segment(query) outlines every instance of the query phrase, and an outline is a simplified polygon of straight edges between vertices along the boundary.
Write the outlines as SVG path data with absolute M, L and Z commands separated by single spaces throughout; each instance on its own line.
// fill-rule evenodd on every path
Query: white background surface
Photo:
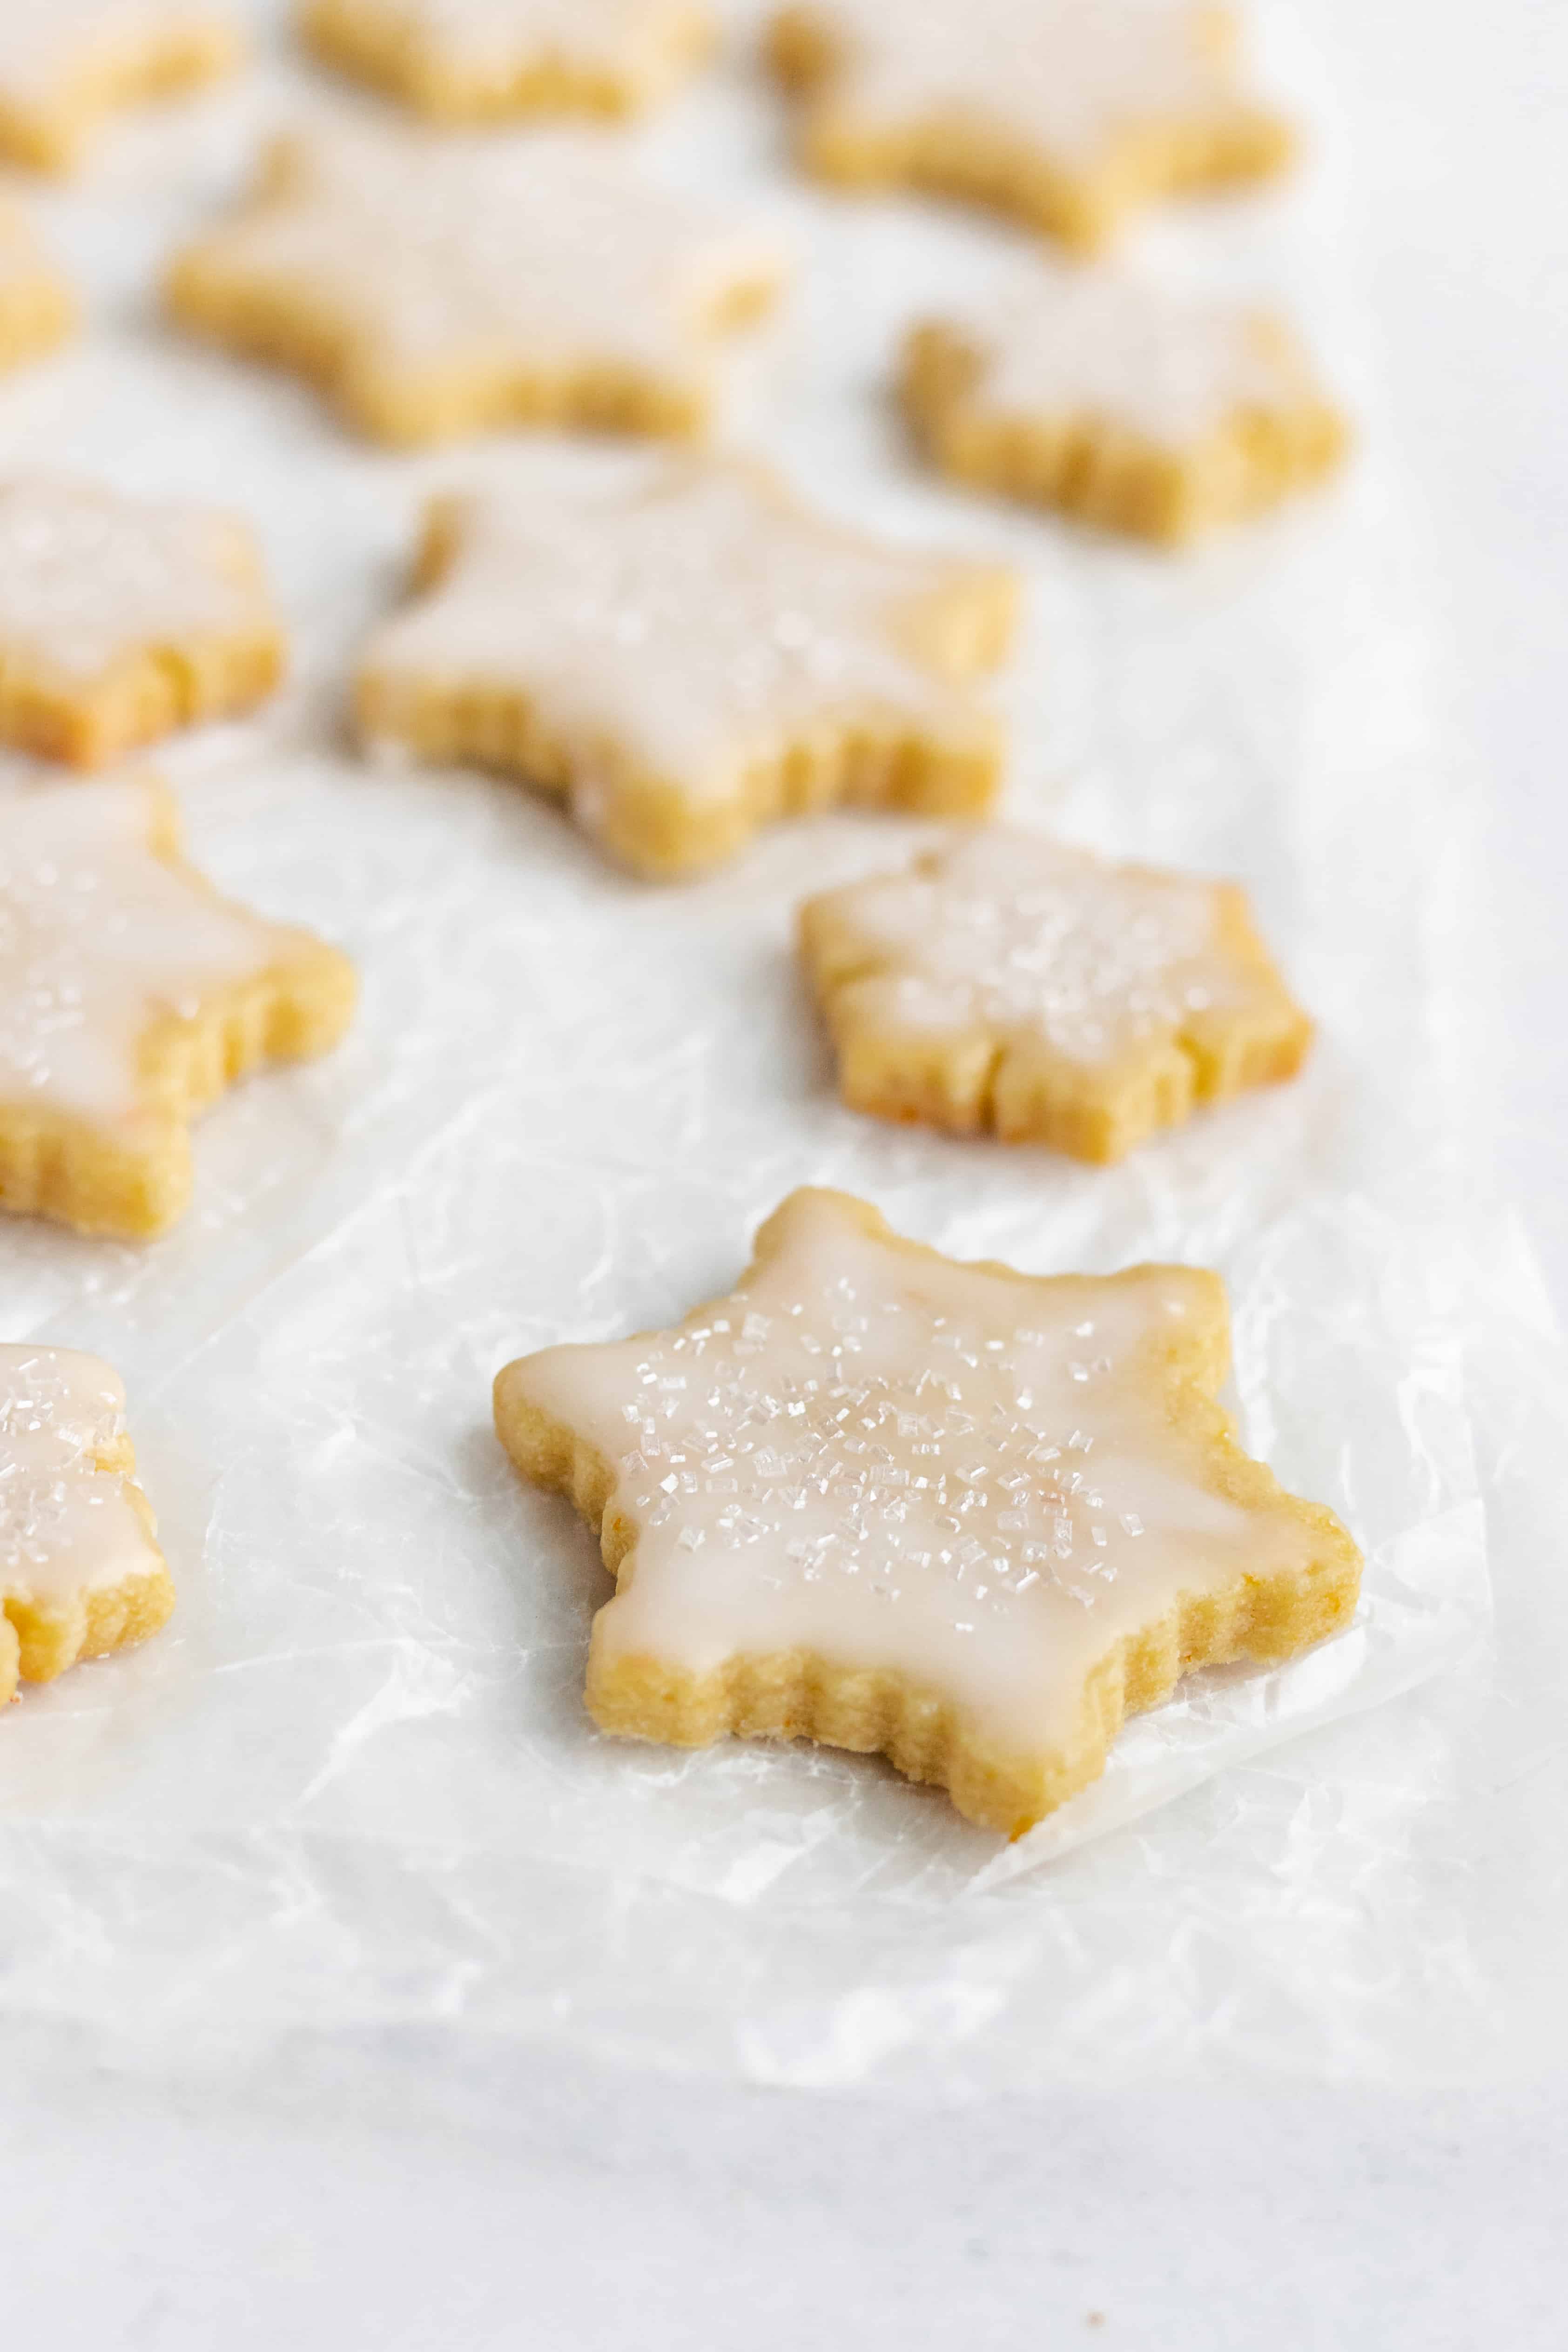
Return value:
M 1238 2085 L 999 2102 L 958 2112 L 706 2090 L 519 2064 L 513 2128 L 453 2113 L 410 2121 L 398 2079 L 344 2063 L 337 2084 L 284 2075 L 244 2101 L 191 2088 L 174 2101 L 126 2084 L 82 2085 L 60 2053 L 7 2100 L 0 2137 L 6 2200 L 0 2316 L 12 2340 L 197 2351 L 198 2347 L 648 2347 L 1100 2344 L 1154 2347 L 1559 2347 L 1565 2334 L 1568 2083 L 1531 2080 L 1527 2052 L 1514 2052 L 1521 2080 L 1418 2098 Z M 1562 127 L 1568 115 L 1568 24 L 1554 5 L 1313 0 L 1358 142 L 1366 243 L 1394 399 L 1426 497 L 1478 755 L 1494 782 L 1494 854 L 1516 1043 L 1503 1153 L 1563 1304 L 1568 1247 L 1557 1170 L 1568 1132 L 1559 893 L 1568 833 L 1557 797 L 1558 634 L 1568 600 L 1568 448 L 1559 418 L 1568 364 L 1568 276 Z M 1560 1879 L 1568 1845 L 1531 1834 L 1568 1813 L 1568 1751 L 1561 1741 L 1522 1758 L 1519 1783 L 1479 1793 L 1496 1832 Z M 1563 1972 L 1544 1885 L 1538 1934 L 1510 1919 L 1521 1979 Z

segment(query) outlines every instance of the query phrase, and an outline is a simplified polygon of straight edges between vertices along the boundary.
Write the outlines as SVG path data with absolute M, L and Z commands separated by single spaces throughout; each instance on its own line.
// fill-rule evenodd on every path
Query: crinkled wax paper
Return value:
M 237 178 L 254 137 L 304 86 L 279 49 L 252 86 L 112 139 L 93 178 L 41 207 L 60 248 L 95 289 L 101 322 L 90 343 L 0 393 L 0 453 L 101 468 L 127 487 L 213 493 L 254 514 L 266 538 L 300 653 L 295 685 L 264 719 L 171 751 L 196 856 L 226 887 L 346 944 L 366 983 L 353 1040 L 325 1065 L 247 1085 L 203 1126 L 195 1208 L 172 1239 L 133 1252 L 14 1223 L 0 1233 L 0 1333 L 99 1349 L 119 1364 L 181 1601 L 174 1624 L 146 1650 L 29 1693 L 0 1730 L 0 2007 L 149 2046 L 262 2047 L 285 2031 L 433 2023 L 827 2084 L 901 2074 L 1016 2082 L 1214 2053 L 1320 2071 L 1381 2065 L 1412 1966 L 1444 2014 L 1473 1997 L 1466 1945 L 1401 1918 L 1398 1875 L 1427 1798 L 1424 1751 L 1363 1712 L 1477 1650 L 1489 1602 L 1467 1360 L 1510 1363 L 1507 1294 L 1474 1283 L 1467 1244 L 1470 822 L 1440 733 L 1419 562 L 1339 285 L 1347 249 L 1331 135 L 1296 194 L 1163 224 L 1143 241 L 1171 269 L 1283 292 L 1310 320 L 1367 444 L 1343 490 L 1187 560 L 1157 559 L 946 491 L 911 468 L 886 396 L 889 358 L 905 320 L 1005 250 L 1005 232 L 930 206 L 830 201 L 788 177 L 772 100 L 737 68 L 646 134 L 651 169 L 770 205 L 802 257 L 795 299 L 736 371 L 735 436 L 782 462 L 821 505 L 907 540 L 1009 553 L 1030 583 L 1026 643 L 1001 695 L 1016 740 L 1009 810 L 1103 848 L 1242 877 L 1322 1034 L 1302 1082 L 1205 1119 L 1112 1171 L 866 1123 L 843 1110 L 789 950 L 792 909 L 805 890 L 904 860 L 931 828 L 845 816 L 777 830 L 734 868 L 684 890 L 637 886 L 522 789 L 471 776 L 368 770 L 341 746 L 341 690 L 351 649 L 394 592 L 425 489 L 501 469 L 539 483 L 637 467 L 638 455 L 536 439 L 401 460 L 350 445 L 308 393 L 165 336 L 149 292 L 159 250 Z M 490 1433 L 489 1382 L 511 1354 L 658 1323 L 732 1282 L 756 1223 L 799 1181 L 847 1186 L 941 1249 L 1047 1271 L 1168 1257 L 1219 1266 L 1232 1288 L 1243 1433 L 1292 1486 L 1333 1504 L 1366 1546 L 1365 1600 L 1351 1633 L 1276 1673 L 1210 1673 L 1123 1735 L 1104 1780 L 1009 1850 L 874 1761 L 736 1744 L 694 1757 L 602 1740 L 579 1703 L 588 1619 L 607 1591 L 593 1541 L 563 1504 L 522 1489 Z M 1337 1743 L 1279 1744 L 1355 1714 Z

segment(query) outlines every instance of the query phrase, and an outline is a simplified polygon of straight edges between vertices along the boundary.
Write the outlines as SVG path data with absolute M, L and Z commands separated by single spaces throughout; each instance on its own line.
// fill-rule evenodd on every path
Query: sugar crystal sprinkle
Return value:
M 409 375 L 416 389 L 432 364 L 481 381 L 500 370 L 528 371 L 547 382 L 552 371 L 632 368 L 698 390 L 706 383 L 705 358 L 731 298 L 754 292 L 760 303 L 784 269 L 784 247 L 765 226 L 653 180 L 621 142 L 592 130 L 544 129 L 520 142 L 485 142 L 341 122 L 329 133 L 301 131 L 278 141 L 260 196 L 194 242 L 175 263 L 173 299 L 200 324 L 223 324 L 206 318 L 196 290 L 209 285 L 334 316 L 363 366 Z M 628 646 L 638 641 L 640 615 L 625 604 L 609 615 L 611 628 Z
M 1103 1061 L 1154 1033 L 1179 1025 L 1195 985 L 1214 1006 L 1238 1001 L 1245 981 L 1217 941 L 1214 885 L 1177 874 L 1115 865 L 1047 836 L 998 826 L 972 835 L 905 874 L 869 880 L 834 895 L 845 923 L 868 954 L 884 961 L 899 1024 L 942 1031 L 1029 1032 L 1075 1061 Z M 1094 1326 L 1088 1322 L 1074 1337 L 1089 1339 Z
M 1163 447 L 1188 447 L 1223 426 L 1240 410 L 1277 410 L 1304 397 L 1303 365 L 1289 339 L 1268 331 L 1247 305 L 1172 289 L 1148 271 L 1074 269 L 1033 258 L 954 309 L 951 322 L 981 357 L 981 369 L 968 398 L 990 413 L 1049 423 L 1090 418 Z
M 265 971 L 296 935 L 216 898 L 189 870 L 168 863 L 150 844 L 152 797 L 138 782 L 104 781 L 20 789 L 9 804 L 0 843 L 0 1108 L 17 1103 L 112 1122 L 133 1116 L 140 1104 L 139 1043 L 151 1023 L 162 1015 L 190 1016 L 205 991 Z
M 1232 1658 L 1260 1625 L 1269 1657 L 1323 1636 L 1352 1607 L 1360 1558 L 1331 1515 L 1294 1499 L 1237 1451 L 1213 1402 L 1225 1359 L 1226 1305 L 1217 1276 L 1153 1265 L 1110 1276 L 1026 1277 L 900 1241 L 870 1205 L 832 1192 L 792 1193 L 759 1233 L 753 1264 L 732 1296 L 670 1329 L 609 1345 L 556 1347 L 506 1366 L 496 1380 L 497 1431 L 524 1475 L 567 1490 L 601 1530 L 617 1591 L 595 1614 L 588 1663 L 587 1706 L 605 1730 L 693 1747 L 729 1732 L 784 1731 L 887 1752 L 904 1771 L 942 1780 L 969 1816 L 1016 1835 L 1100 1770 L 1121 1706 L 1152 1705 L 1192 1659 Z M 646 1375 L 686 1374 L 677 1413 L 635 1464 L 617 1452 L 620 1405 Z M 1088 1345 L 1085 1383 L 1067 1376 L 1070 1350 Z M 746 1353 L 751 1317 L 769 1318 L 768 1339 Z
M 446 578 L 374 635 L 363 672 L 371 699 L 394 710 L 407 691 L 445 692 L 467 678 L 475 692 L 511 686 L 526 690 L 550 733 L 576 752 L 583 783 L 573 803 L 580 823 L 604 828 L 603 754 L 589 755 L 609 732 L 637 770 L 667 781 L 694 803 L 744 797 L 746 761 L 773 755 L 795 730 L 837 725 L 847 712 L 895 713 L 910 728 L 961 751 L 990 744 L 991 727 L 971 697 L 917 658 L 902 618 L 926 600 L 990 593 L 1002 577 L 988 567 L 917 554 L 838 529 L 794 508 L 767 472 L 741 461 L 676 464 L 635 495 L 467 499 L 458 508 L 458 551 Z M 781 609 L 793 616 L 787 635 L 773 627 Z
M 835 1195 L 794 1195 L 792 1244 L 761 1262 L 744 1289 L 675 1329 L 619 1346 L 554 1349 L 517 1368 L 542 1400 L 617 1465 L 614 1513 L 635 1531 L 637 1571 L 604 1615 L 624 1643 L 692 1654 L 807 1642 L 952 1675 L 943 1639 L 958 1632 L 987 1690 L 1065 1673 L 1096 1643 L 1165 1608 L 1186 1581 L 1234 1571 L 1256 1532 L 1253 1517 L 1206 1486 L 1203 1449 L 1184 1442 L 1142 1351 L 1187 1284 L 1212 1280 L 1157 1267 L 1103 1283 L 1074 1279 L 1026 1290 L 1016 1277 L 905 1255 L 848 1224 Z M 674 1407 L 634 1452 L 616 1443 L 624 1398 L 652 1383 Z M 960 1367 L 933 1380 L 934 1360 Z
M 47 1605 L 68 1601 L 75 1592 L 150 1566 L 153 1558 L 143 1523 L 126 1499 L 124 1480 L 98 1467 L 97 1456 L 115 1444 L 123 1431 L 123 1391 L 110 1369 L 91 1356 L 22 1344 L 0 1344 L 0 1598 L 10 1592 Z
M 0 478 L 0 661 L 43 667 L 85 682 L 95 678 L 117 659 L 145 646 L 270 626 L 270 611 L 245 525 L 219 510 L 175 502 L 130 499 L 104 487 L 68 477 L 19 475 Z

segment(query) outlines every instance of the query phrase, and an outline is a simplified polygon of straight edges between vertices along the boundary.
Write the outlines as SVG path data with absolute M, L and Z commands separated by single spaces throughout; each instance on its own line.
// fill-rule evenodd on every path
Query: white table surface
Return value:
M 1348 2090 L 1077 2093 L 942 2114 L 877 2101 L 706 2090 L 540 2064 L 521 2070 L 513 2126 L 406 2119 L 397 2081 L 363 2074 L 234 2096 L 85 2080 L 73 2069 L 10 2093 L 0 2114 L 0 2326 L 8 2343 L 165 2352 L 384 2352 L 519 2346 L 770 2352 L 773 2347 L 1122 2347 L 1151 2352 L 1544 2352 L 1568 2342 L 1568 2082 L 1559 2076 L 1415 2097 Z M 1514 1042 L 1502 1155 L 1562 1307 L 1568 1299 L 1568 1225 L 1558 1172 L 1568 1139 L 1568 1056 L 1560 904 L 1568 836 L 1560 777 L 1561 624 L 1568 604 L 1568 12 L 1544 0 L 1310 0 L 1359 132 L 1363 202 L 1389 376 L 1432 514 L 1475 750 L 1493 781 L 1493 846 Z M 1568 1815 L 1568 1749 L 1531 1760 L 1534 1828 Z M 1521 1962 L 1542 1980 L 1568 1969 L 1550 1926 Z M 1568 1847 L 1542 1834 L 1538 1869 L 1562 1874 Z

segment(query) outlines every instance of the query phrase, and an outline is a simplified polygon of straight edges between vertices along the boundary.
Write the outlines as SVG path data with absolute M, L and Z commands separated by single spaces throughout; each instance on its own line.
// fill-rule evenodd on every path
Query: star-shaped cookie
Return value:
M 984 297 L 915 327 L 905 346 L 901 394 L 916 435 L 943 469 L 962 479 L 1168 544 L 1183 543 L 1210 527 L 1258 512 L 1333 469 L 1347 446 L 1344 421 L 1317 383 L 1294 336 L 1278 319 L 1237 302 L 1192 296 L 1131 271 L 1068 269 L 1040 261 L 1020 267 Z
M 174 1607 L 174 1591 L 154 1538 L 153 1517 L 134 1475 L 134 1454 L 125 1428 L 123 1386 L 101 1360 L 75 1350 L 0 1344 L 0 1703 L 13 1697 L 17 1681 L 47 1682 L 81 1658 L 95 1658 L 146 1638 L 164 1622 Z
M 304 37 L 321 58 L 392 95 L 428 118 L 457 123 L 572 112 L 618 118 L 642 111 L 669 95 L 710 44 L 713 26 L 702 0 L 300 0 L 299 19 Z
M 757 315 L 774 298 L 784 266 L 778 241 L 754 222 L 648 182 L 614 133 L 564 130 L 498 143 L 342 126 L 275 142 L 258 193 L 235 215 L 177 255 L 165 285 L 169 307 L 179 320 L 235 348 L 295 368 L 319 383 L 354 428 L 387 444 L 420 444 L 500 425 L 563 424 L 693 439 L 706 431 L 713 399 L 713 362 L 724 331 Z
M 1311 1042 L 1312 1023 L 1292 999 L 1255 929 L 1239 887 L 1142 866 L 1115 864 L 1041 835 L 998 827 L 975 831 L 919 858 L 908 871 L 855 883 L 807 900 L 800 915 L 802 955 L 837 1051 L 842 1096 L 854 1108 L 967 1134 L 990 1129 L 1005 1139 L 1039 1141 L 1092 1162 L 1109 1162 L 1204 1106 L 1295 1075 Z
M 205 0 L 5 0 L 0 11 L 0 158 L 48 171 L 65 171 L 76 163 L 87 135 L 101 118 L 120 108 L 195 87 L 230 69 L 239 57 L 240 42 L 232 18 Z
M 352 1014 L 356 982 L 347 958 L 303 932 L 263 919 L 221 898 L 179 855 L 176 807 L 161 786 L 128 780 L 37 786 L 0 780 L 0 1208 L 50 1216 L 87 1233 L 140 1238 L 162 1231 L 184 1209 L 191 1185 L 190 1118 L 231 1082 L 261 1063 L 316 1055 L 338 1042 Z
M 771 475 L 748 462 L 682 461 L 632 495 L 457 497 L 433 504 L 414 603 L 374 635 L 359 672 L 357 709 L 366 737 L 434 761 L 472 761 L 517 774 L 559 798 L 620 862 L 650 877 L 688 875 L 736 854 L 764 821 L 842 802 L 933 812 L 981 813 L 993 798 L 1000 760 L 998 729 L 962 682 L 1003 657 L 1016 601 L 1014 575 L 994 566 L 907 551 L 833 525 L 793 507 Z
M 775 70 L 805 100 L 801 149 L 809 169 L 846 186 L 908 184 L 982 203 L 1008 213 L 1083 252 L 1101 247 L 1131 210 L 1162 196 L 1256 180 L 1281 169 L 1291 150 L 1287 126 L 1241 91 L 1233 68 L 1231 20 L 1208 0 L 800 0 L 774 17 L 769 45 Z
M 284 641 L 249 524 L 227 512 L 178 502 L 128 498 L 102 485 L 54 475 L 0 476 L 0 742 L 82 767 L 96 767 L 177 727 L 242 712 L 270 692 L 284 666 Z
M 67 340 L 76 325 L 77 305 L 68 285 L 45 257 L 26 216 L 16 208 L 0 202 L 0 371 L 6 371 L 49 352 Z
M 968 1819 L 1015 1837 L 1099 1775 L 1125 1714 L 1157 1704 L 1191 1668 L 1237 1658 L 1276 1662 L 1342 1628 L 1354 1611 L 1361 1563 L 1355 1545 L 1330 1510 L 1293 1496 L 1237 1445 L 1216 1394 L 1228 1368 L 1228 1308 L 1216 1275 L 1151 1265 L 1111 1276 L 1026 1277 L 997 1264 L 961 1264 L 894 1234 L 874 1208 L 843 1194 L 805 1190 L 789 1197 L 758 1234 L 754 1260 L 733 1294 L 693 1310 L 678 1328 L 607 1345 L 559 1346 L 506 1366 L 495 1385 L 500 1439 L 526 1477 L 566 1493 L 597 1531 L 618 1589 L 593 1622 L 585 1696 L 605 1730 L 693 1748 L 730 1734 L 799 1737 L 888 1756 L 910 1778 L 939 1783 Z

